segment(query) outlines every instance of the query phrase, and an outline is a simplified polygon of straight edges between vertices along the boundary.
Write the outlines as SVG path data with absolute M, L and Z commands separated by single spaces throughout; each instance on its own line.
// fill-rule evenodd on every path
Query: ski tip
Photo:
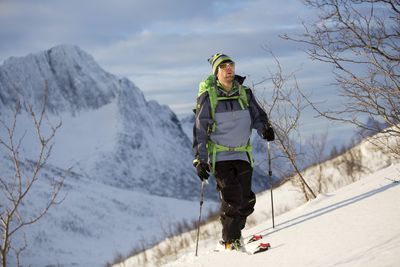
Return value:
M 270 243 L 260 243 L 259 246 L 260 247 L 266 248 L 270 248 L 271 247 Z
M 271 247 L 270 243 L 260 243 L 256 249 L 253 253 L 254 254 L 255 254 L 266 251 Z
M 251 243 L 259 240 L 263 238 L 263 236 L 261 235 L 253 235 L 249 240 L 247 243 Z

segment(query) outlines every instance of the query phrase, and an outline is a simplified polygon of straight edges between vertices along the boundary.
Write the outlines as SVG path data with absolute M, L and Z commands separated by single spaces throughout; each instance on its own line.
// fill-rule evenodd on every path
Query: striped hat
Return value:
M 226 55 L 221 53 L 217 53 L 209 58 L 208 61 L 211 64 L 213 73 L 215 75 L 217 74 L 217 70 L 219 65 L 224 62 L 234 62 L 230 57 Z

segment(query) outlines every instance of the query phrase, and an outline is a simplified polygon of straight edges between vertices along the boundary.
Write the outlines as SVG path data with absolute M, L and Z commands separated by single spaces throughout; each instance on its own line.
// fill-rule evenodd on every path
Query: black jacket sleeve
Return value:
M 204 162 L 208 162 L 208 153 L 206 145 L 207 145 L 209 134 L 208 130 L 213 121 L 211 117 L 210 108 L 210 103 L 207 91 L 198 97 L 197 102 L 196 109 L 195 120 L 193 128 L 193 150 L 194 158 L 200 161 Z
M 268 117 L 266 113 L 260 105 L 252 91 L 249 88 L 248 90 L 249 108 L 252 119 L 252 127 L 257 130 L 258 134 L 262 137 L 262 130 L 266 127 L 270 127 L 270 123 Z

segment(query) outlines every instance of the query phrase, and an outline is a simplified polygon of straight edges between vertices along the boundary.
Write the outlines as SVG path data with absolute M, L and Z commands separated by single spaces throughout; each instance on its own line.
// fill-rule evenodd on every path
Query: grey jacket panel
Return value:
M 215 132 L 209 134 L 209 130 L 212 125 L 213 121 L 211 117 L 209 96 L 207 92 L 202 94 L 197 100 L 199 108 L 196 111 L 195 122 L 193 130 L 193 148 L 194 156 L 201 161 L 208 162 L 209 157 L 206 145 L 209 138 L 216 143 L 230 147 L 235 147 L 245 145 L 249 139 L 251 134 L 251 129 L 256 129 L 259 135 L 261 135 L 262 130 L 269 122 L 266 114 L 257 102 L 250 89 L 246 88 L 249 105 L 247 109 L 242 109 L 237 99 L 227 100 L 219 100 L 215 112 L 215 119 L 217 124 Z M 227 152 L 221 152 L 217 153 L 217 161 L 230 160 L 248 160 L 247 152 L 237 152 L 229 151 Z M 227 96 L 224 90 L 220 88 L 216 91 L 219 96 Z M 238 90 L 233 90 L 233 95 L 239 95 Z M 235 83 L 235 88 L 238 88 L 239 84 Z
M 249 110 L 247 108 L 243 110 L 234 110 L 232 111 L 215 113 L 216 130 L 210 134 L 210 139 L 215 143 L 225 146 L 230 147 L 234 147 L 246 145 L 248 141 L 251 134 L 251 119 Z
M 234 110 L 225 112 L 216 112 L 215 115 L 216 126 L 216 130 L 210 134 L 210 138 L 214 143 L 222 145 L 228 147 L 236 147 L 245 145 L 248 143 L 251 133 L 251 118 L 249 110 L 247 108 L 243 110 L 240 107 L 238 101 L 235 102 L 239 105 L 239 109 Z M 216 161 L 233 160 L 241 159 L 242 160 L 249 160 L 246 152 L 240 152 L 229 151 L 227 152 L 220 152 L 216 154 Z M 220 101 L 217 106 L 229 105 L 236 106 L 232 101 Z

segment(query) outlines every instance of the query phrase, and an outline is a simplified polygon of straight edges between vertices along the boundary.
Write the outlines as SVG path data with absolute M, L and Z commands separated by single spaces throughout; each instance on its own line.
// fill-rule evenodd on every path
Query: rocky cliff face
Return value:
M 140 90 L 128 79 L 121 79 L 103 70 L 92 57 L 77 47 L 62 45 L 37 54 L 33 54 L 20 58 L 9 58 L 0 68 L 0 100 L 2 105 L 0 111 L 4 114 L 15 106 L 17 99 L 28 103 L 38 110 L 43 102 L 45 92 L 47 91 L 47 110 L 50 118 L 60 118 L 63 124 L 56 139 L 55 154 L 51 163 L 58 165 L 72 166 L 75 171 L 82 173 L 91 178 L 113 186 L 128 188 L 161 196 L 170 196 L 187 199 L 193 197 L 192 191 L 198 188 L 198 182 L 191 163 L 190 141 L 183 132 L 179 121 L 174 113 L 166 106 L 160 105 L 154 101 L 147 101 Z

